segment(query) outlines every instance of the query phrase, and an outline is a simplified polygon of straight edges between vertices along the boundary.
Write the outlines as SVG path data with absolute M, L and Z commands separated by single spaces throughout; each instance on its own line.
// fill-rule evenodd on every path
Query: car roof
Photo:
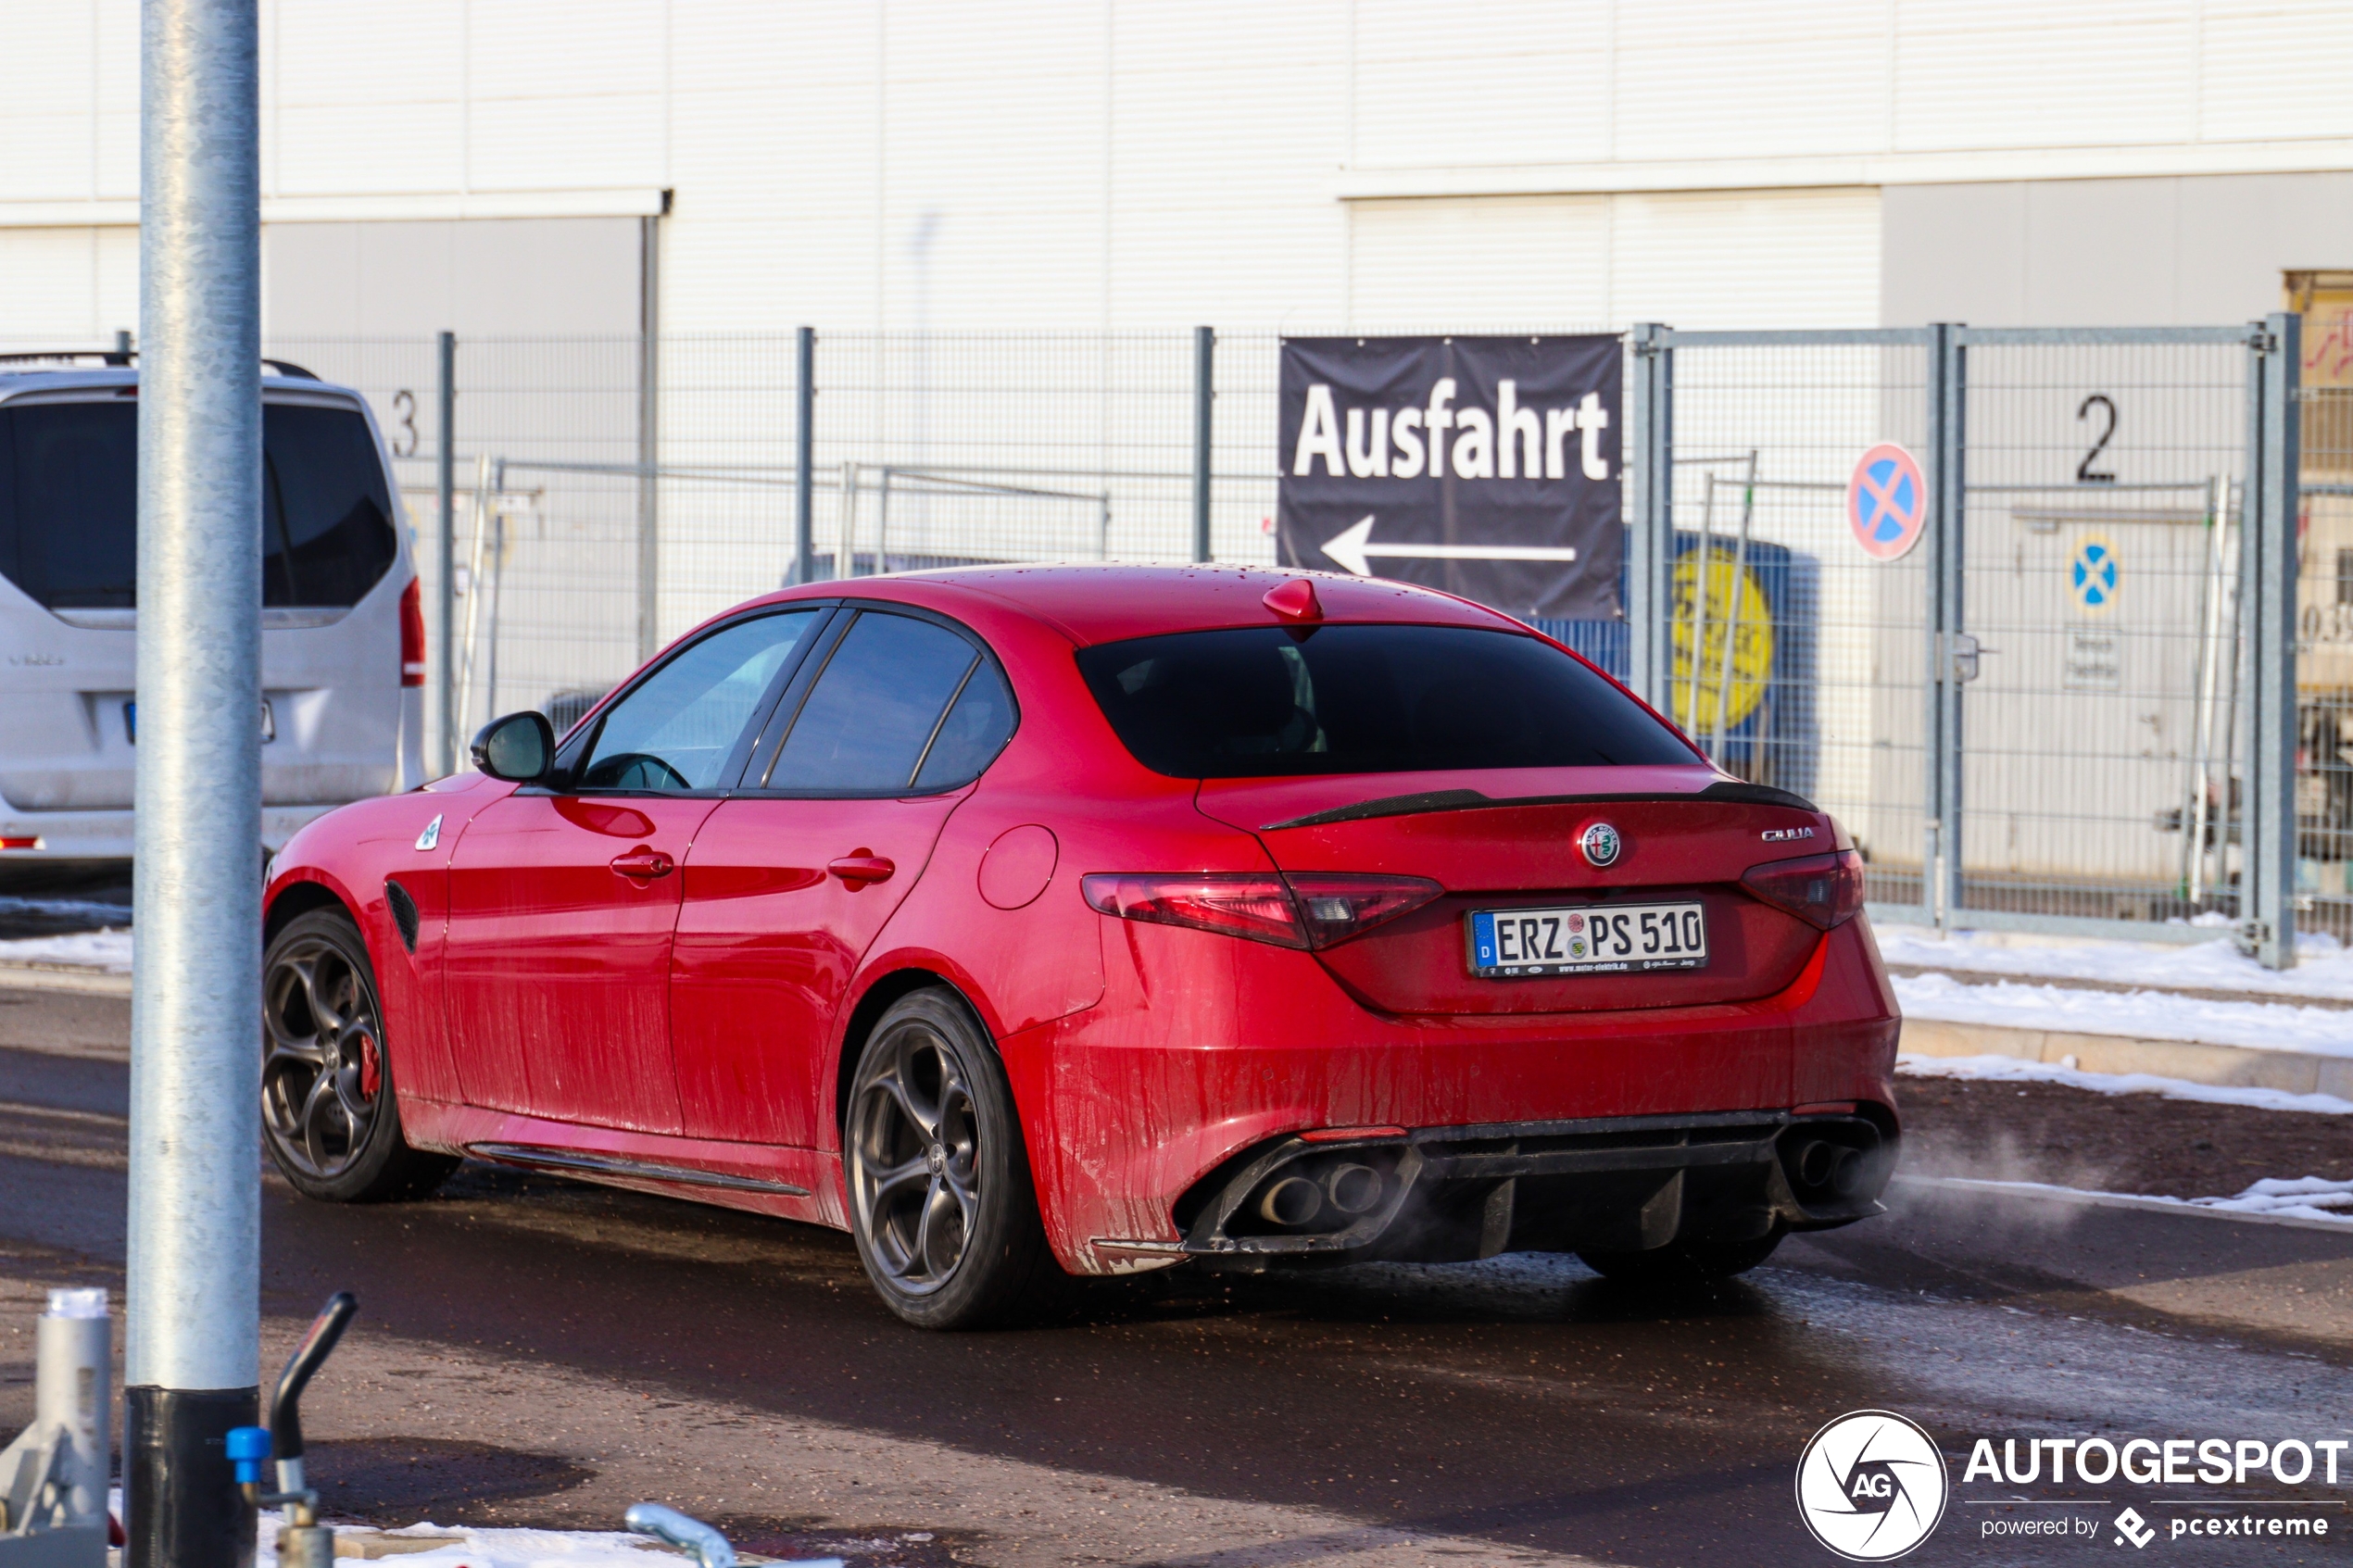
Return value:
M 95 358 L 94 355 L 60 354 L 55 357 L 29 356 L 18 358 L 0 357 L 0 400 L 30 392 L 114 389 L 138 385 L 140 370 L 132 367 L 72 363 L 75 358 Z M 358 399 L 361 395 L 353 388 L 327 382 L 297 368 L 265 360 L 262 381 L 265 391 L 322 393 Z
M 1494 610 L 1449 595 L 1399 582 L 1325 572 L 1219 565 L 1071 564 L 951 569 L 811 585 L 799 593 L 896 597 L 953 613 L 954 601 L 967 595 L 982 596 L 1051 624 L 1081 646 L 1174 632 L 1227 627 L 1293 624 L 1265 605 L 1265 595 L 1286 583 L 1303 578 L 1313 582 L 1325 623 L 1399 622 L 1517 629 L 1520 624 Z

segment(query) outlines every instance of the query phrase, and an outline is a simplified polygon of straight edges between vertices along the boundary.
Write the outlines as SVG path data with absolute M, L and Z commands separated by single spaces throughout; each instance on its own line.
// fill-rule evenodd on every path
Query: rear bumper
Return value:
M 1730 1243 L 1755 1239 L 1776 1229 L 1816 1231 L 1875 1215 L 1896 1155 L 1892 1128 L 1856 1115 L 1736 1112 L 1692 1116 L 1604 1118 L 1417 1130 L 1400 1135 L 1336 1142 L 1288 1137 L 1214 1173 L 1176 1206 L 1183 1238 L 1176 1254 L 1209 1266 L 1254 1270 L 1282 1264 L 1390 1260 L 1456 1262 L 1509 1251 L 1649 1250 L 1679 1240 Z M 1828 1178 L 1840 1155 L 1852 1150 L 1853 1164 L 1834 1185 Z
M 1511 1179 L 1510 1213 L 1479 1218 L 1477 1235 L 1515 1247 L 1604 1248 L 1607 1242 L 1537 1223 L 1568 1204 L 1621 1214 L 1657 1200 L 1677 1228 L 1718 1200 L 1792 1224 L 1846 1222 L 1865 1212 L 1797 1214 L 1772 1191 L 1771 1145 L 1801 1113 L 1856 1116 L 1895 1135 L 1893 1068 L 1900 1020 L 1867 927 L 1857 919 L 1827 935 L 1798 981 L 1774 997 L 1701 1008 L 1436 1020 L 1374 1013 L 1348 996 L 1309 955 L 1207 934 L 1121 921 L 1104 942 L 1105 993 L 1099 1006 L 1001 1040 L 1051 1239 L 1063 1264 L 1075 1273 L 1119 1273 L 1201 1257 L 1265 1256 L 1265 1248 L 1221 1247 L 1237 1230 L 1199 1231 L 1204 1193 L 1302 1133 L 1343 1140 L 1394 1127 L 1417 1164 L 1407 1222 L 1434 1203 L 1453 1236 L 1439 1255 L 1464 1256 L 1453 1206 Z M 1463 1165 L 1476 1129 L 1586 1126 L 1618 1133 L 1667 1127 L 1690 1147 L 1614 1169 L 1560 1148 L 1524 1172 Z M 1409 1255 L 1410 1227 L 1292 1249 L 1303 1255 Z M 1740 1127 L 1746 1150 L 1711 1149 L 1703 1128 Z M 1682 1191 L 1657 1197 L 1678 1170 Z
M 130 809 L 31 812 L 0 809 L 0 840 L 31 839 L 33 847 L 0 849 L 0 874 L 13 862 L 105 861 L 130 860 L 135 847 L 135 814 Z M 336 808 L 333 803 L 296 807 L 266 807 L 261 813 L 261 845 L 273 854 L 302 827 Z

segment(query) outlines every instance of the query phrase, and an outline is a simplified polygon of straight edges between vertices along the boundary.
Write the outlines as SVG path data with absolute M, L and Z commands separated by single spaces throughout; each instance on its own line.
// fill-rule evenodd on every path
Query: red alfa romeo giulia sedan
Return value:
M 1489 608 L 1398 583 L 1231 568 L 977 569 L 809 586 L 751 601 L 681 639 L 560 738 L 535 712 L 496 720 L 474 741 L 477 771 L 340 809 L 302 831 L 278 859 L 267 898 L 264 1099 L 270 1151 L 300 1192 L 343 1202 L 422 1194 L 466 1156 L 849 1228 L 884 1300 L 908 1322 L 940 1328 L 1008 1321 L 1063 1279 L 1172 1266 L 1253 1270 L 1367 1259 L 1475 1260 L 1512 1249 L 1572 1250 L 1606 1275 L 1698 1279 L 1753 1267 L 1786 1235 L 1872 1215 L 1894 1161 L 1896 1009 L 1864 918 L 1862 865 L 1837 824 L 1801 797 L 1718 772 L 1653 711 L 1580 658 Z

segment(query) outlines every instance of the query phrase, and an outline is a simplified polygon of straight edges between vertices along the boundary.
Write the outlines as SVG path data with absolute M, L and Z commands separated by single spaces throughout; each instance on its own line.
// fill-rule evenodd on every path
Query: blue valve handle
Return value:
M 241 1486 L 260 1484 L 264 1478 L 264 1466 L 273 1454 L 271 1432 L 256 1425 L 233 1428 L 226 1436 L 226 1457 L 234 1463 L 236 1483 Z

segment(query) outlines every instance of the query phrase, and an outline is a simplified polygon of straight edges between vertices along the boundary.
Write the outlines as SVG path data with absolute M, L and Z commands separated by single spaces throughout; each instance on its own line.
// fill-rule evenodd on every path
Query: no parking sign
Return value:
M 2120 561 L 2114 546 L 2105 537 L 2094 533 L 2079 541 L 2068 568 L 2068 588 L 2078 609 L 2084 614 L 2100 615 L 2113 608 L 2120 585 Z
M 1848 520 L 1860 546 L 1877 560 L 1893 561 L 1905 556 L 1919 540 L 1927 517 L 1928 488 L 1919 462 L 1902 445 L 1886 442 L 1869 448 L 1857 462 L 1847 488 L 1846 506 Z

